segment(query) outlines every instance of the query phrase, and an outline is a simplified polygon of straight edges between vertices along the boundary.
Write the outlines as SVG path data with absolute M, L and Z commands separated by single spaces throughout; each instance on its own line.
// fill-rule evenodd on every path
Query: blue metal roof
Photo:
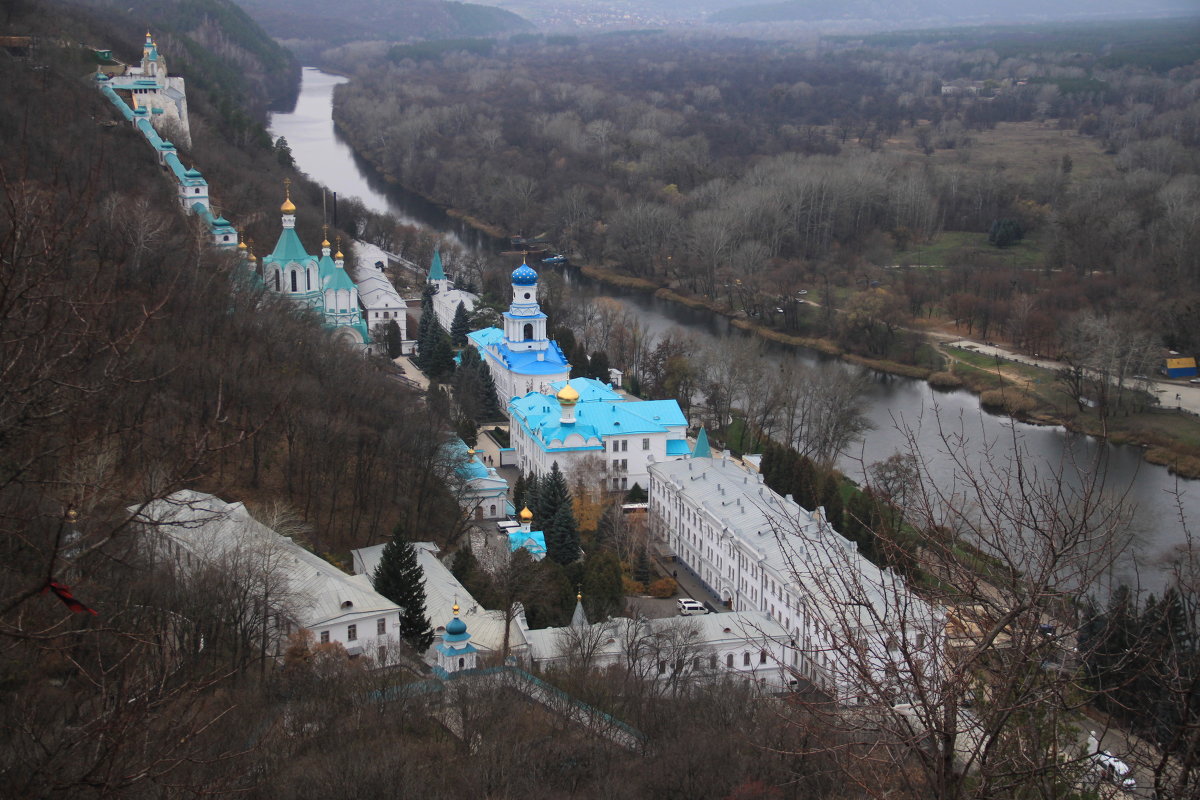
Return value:
M 550 384 L 553 393 L 557 394 L 565 386 L 569 384 L 579 395 L 578 403 L 592 402 L 606 400 L 621 400 L 622 396 L 608 385 L 598 380 L 590 378 L 575 378 L 568 381 L 557 381 Z
M 546 350 L 538 351 L 513 351 L 505 345 L 503 331 L 497 328 L 490 328 L 472 332 L 467 336 L 481 351 L 481 355 L 486 358 L 499 359 L 505 368 L 517 374 L 531 376 L 560 374 L 570 369 L 570 364 L 555 341 L 550 341 Z M 542 359 L 537 359 L 540 352 Z
M 271 255 L 266 257 L 280 262 L 303 261 L 312 259 L 311 255 L 307 253 L 294 228 L 284 228 Z
M 690 454 L 690 448 L 686 439 L 678 439 L 676 440 L 668 440 L 666 443 L 666 456 L 685 456 Z

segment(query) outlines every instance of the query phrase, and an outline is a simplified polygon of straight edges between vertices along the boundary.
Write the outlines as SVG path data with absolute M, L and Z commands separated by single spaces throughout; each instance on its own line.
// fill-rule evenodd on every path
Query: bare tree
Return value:
M 819 525 L 799 527 L 780 519 L 778 539 L 790 554 L 792 572 L 807 595 L 801 612 L 804 628 L 798 639 L 801 674 L 835 690 L 837 704 L 810 703 L 808 722 L 824 726 L 843 742 L 839 756 L 848 777 L 872 773 L 871 761 L 885 758 L 895 779 L 880 787 L 862 786 L 869 796 L 891 796 L 899 782 L 911 797 L 972 798 L 1009 796 L 1057 798 L 1073 787 L 1085 754 L 1076 733 L 1088 692 L 1075 670 L 1082 595 L 1099 587 L 1123 547 L 1128 516 L 1104 485 L 1103 463 L 1036 465 L 1018 444 L 1013 459 L 999 459 L 986 452 L 978 464 L 966 458 L 951 431 L 943 431 L 942 444 L 954 462 L 953 479 L 932 481 L 910 437 L 908 452 L 919 466 L 919 490 L 910 492 L 900 512 L 908 524 L 879 527 L 876 549 L 900 571 L 868 565 L 849 543 Z

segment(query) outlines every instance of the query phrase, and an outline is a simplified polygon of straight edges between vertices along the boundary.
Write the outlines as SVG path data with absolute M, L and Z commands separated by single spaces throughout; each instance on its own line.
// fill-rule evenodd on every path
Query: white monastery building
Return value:
M 472 313 L 479 301 L 479 297 L 472 293 L 455 287 L 453 281 L 448 278 L 444 270 L 440 252 L 435 249 L 428 275 L 427 282 L 435 287 L 437 291 L 432 298 L 432 305 L 439 324 L 446 332 L 450 332 L 458 306 L 462 304 L 468 314 Z
M 904 656 L 935 657 L 940 650 L 943 614 L 913 593 L 898 574 L 876 566 L 860 555 L 855 544 L 841 536 L 823 518 L 822 509 L 810 512 L 766 487 L 760 475 L 727 456 L 713 457 L 703 430 L 692 458 L 650 465 L 649 510 L 652 528 L 662 537 L 681 567 L 694 574 L 732 610 L 762 612 L 782 626 L 794 644 L 785 663 L 797 673 L 843 702 L 854 702 L 866 685 L 889 687 L 900 700 L 914 678 Z
M 355 246 L 358 257 L 355 264 L 349 268 L 350 275 L 356 285 L 365 323 L 376 341 L 383 341 L 386 327 L 393 320 L 398 325 L 401 339 L 408 340 L 407 305 L 383 269 L 383 262 L 376 257 L 381 251 L 365 243 L 355 241 Z
M 648 488 L 650 463 L 688 457 L 691 453 L 687 440 L 687 421 L 676 400 L 645 401 L 633 399 L 594 379 L 578 378 L 552 383 L 547 387 L 550 393 L 531 392 L 522 397 L 513 398 L 508 406 L 511 442 L 516 454 L 516 464 L 526 473 L 547 474 L 555 461 L 567 475 L 583 474 L 601 481 L 605 489 L 612 491 L 628 490 L 636 484 Z
M 314 644 L 340 643 L 350 656 L 370 657 L 378 667 L 396 661 L 395 649 L 399 644 L 400 607 L 375 591 L 366 575 L 350 575 L 255 520 L 241 503 L 228 503 L 212 495 L 184 489 L 141 509 L 132 508 L 151 552 L 169 561 L 186 575 L 204 565 L 243 574 L 252 582 L 270 613 L 264 652 L 277 657 L 286 649 L 288 636 L 302 628 L 312 634 Z

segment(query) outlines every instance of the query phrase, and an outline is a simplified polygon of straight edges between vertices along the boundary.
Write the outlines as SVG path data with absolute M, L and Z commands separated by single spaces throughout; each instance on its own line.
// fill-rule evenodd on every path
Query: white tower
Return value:
M 504 314 L 504 335 L 505 343 L 510 350 L 516 352 L 522 351 L 545 351 L 549 346 L 546 330 L 547 318 L 541 311 L 537 299 L 537 286 L 538 274 L 524 262 L 512 274 L 513 299 L 509 311 Z M 540 352 L 538 361 L 543 359 Z

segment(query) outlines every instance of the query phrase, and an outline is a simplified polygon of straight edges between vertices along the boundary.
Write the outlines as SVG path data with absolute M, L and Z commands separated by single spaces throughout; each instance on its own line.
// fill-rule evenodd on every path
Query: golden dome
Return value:
M 247 249 L 248 249 L 248 247 L 244 240 L 240 240 L 238 245 L 238 249 L 243 251 Z
M 579 401 L 580 395 L 568 382 L 555 396 L 562 404 L 572 405 Z
M 344 258 L 343 254 L 339 249 L 334 255 L 334 259 L 340 260 Z
M 533 514 L 528 507 L 524 507 L 519 514 L 521 520 L 528 521 L 533 519 Z
M 460 608 L 456 601 L 452 607 L 452 612 L 456 615 L 460 612 Z
M 324 239 L 321 244 L 321 248 L 326 248 L 330 247 L 330 242 L 326 239 Z
M 285 179 L 285 200 L 281 207 L 281 212 L 287 214 L 292 214 L 296 211 L 296 207 L 290 199 L 290 179 Z

